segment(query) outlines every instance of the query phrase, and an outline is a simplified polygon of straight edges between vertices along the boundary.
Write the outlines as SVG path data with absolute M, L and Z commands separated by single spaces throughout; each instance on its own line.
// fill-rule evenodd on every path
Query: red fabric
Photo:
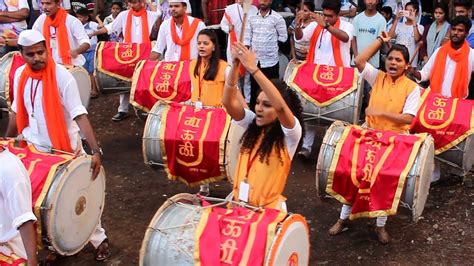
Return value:
M 422 104 L 411 126 L 411 133 L 420 133 L 425 132 L 430 134 L 434 137 L 435 153 L 438 154 L 446 150 L 462 141 L 470 135 L 474 133 L 474 101 L 455 98 L 448 98 L 429 90 L 424 90 L 422 94 Z
M 234 43 L 236 43 L 238 39 L 235 31 L 235 30 L 234 26 L 230 32 L 229 31 L 229 36 L 230 40 L 231 48 L 233 47 Z M 240 64 L 239 70 L 239 74 L 242 78 L 244 76 L 246 71 L 245 66 L 244 68 L 242 64 Z M 226 13 L 223 14 L 230 25 L 234 25 L 230 16 Z
M 234 3 L 234 1 L 230 0 L 208 0 L 207 3 L 207 10 L 209 21 L 209 25 L 210 25 L 220 24 L 222 18 L 224 14 L 224 9 L 229 5 Z
M 314 32 L 310 41 L 310 45 L 308 51 L 307 58 L 306 62 L 313 63 L 314 59 L 317 41 L 319 40 L 323 30 L 324 30 L 323 26 L 319 25 L 318 24 Z M 340 41 L 333 35 L 331 35 L 331 41 L 335 65 L 338 66 L 342 67 L 343 65 L 342 57 L 340 47 Z M 334 26 L 337 30 L 338 28 L 339 30 L 341 21 L 342 20 L 338 19 Z M 328 31 L 326 34 L 330 34 Z
M 146 9 L 143 6 L 139 11 L 135 11 L 132 9 L 130 9 L 127 18 L 126 22 L 126 26 L 124 30 L 124 42 L 127 43 L 132 43 L 132 39 L 131 35 L 132 31 L 132 16 L 139 17 L 141 17 L 142 39 L 142 43 L 151 43 L 149 36 L 150 33 L 149 28 Z
M 20 266 L 27 265 L 27 260 L 26 260 L 22 258 L 14 258 L 6 255 L 2 253 L 0 253 L 0 266 Z
M 196 185 L 204 181 L 214 181 L 225 177 L 224 170 L 219 162 L 223 162 L 224 155 L 224 151 L 220 149 L 222 140 L 228 130 L 230 118 L 223 108 L 199 109 L 177 103 L 170 103 L 169 107 L 163 112 L 162 121 L 166 120 L 166 124 L 160 128 L 165 131 L 159 134 L 164 137 L 164 142 L 166 158 L 166 168 L 169 178 L 174 180 L 179 179 L 190 185 Z
M 9 78 L 8 94 L 9 98 L 8 99 L 9 104 L 13 103 L 14 97 L 14 78 L 16 70 L 21 66 L 25 64 L 25 62 L 22 56 L 18 53 L 13 56 L 9 71 L 9 75 L 8 80 Z
M 131 89 L 131 101 L 133 105 L 142 110 L 148 112 L 158 100 L 181 102 L 189 100 L 191 97 L 191 80 L 189 66 L 190 61 L 171 62 L 143 61 L 137 68 L 136 78 L 134 78 Z M 170 86 L 162 85 L 166 83 Z

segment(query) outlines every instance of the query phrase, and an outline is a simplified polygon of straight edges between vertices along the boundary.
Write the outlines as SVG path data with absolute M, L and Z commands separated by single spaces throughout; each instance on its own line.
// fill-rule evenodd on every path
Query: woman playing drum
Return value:
M 235 43 L 232 53 L 234 62 L 229 76 L 225 84 L 223 103 L 227 111 L 232 118 L 234 123 L 247 129 L 242 138 L 242 145 L 238 161 L 233 191 L 235 199 L 243 201 L 255 206 L 286 209 L 284 202 L 286 198 L 281 195 L 285 187 L 292 160 L 302 136 L 301 117 L 302 109 L 301 104 L 296 93 L 290 90 L 282 81 L 276 80 L 271 81 L 257 68 L 256 57 L 255 53 L 250 51 L 241 43 Z M 238 78 L 238 70 L 241 63 L 255 79 L 261 88 L 256 101 L 255 113 L 249 110 L 244 104 L 236 85 Z
M 378 37 L 369 47 L 356 57 L 355 63 L 361 75 L 372 87 L 368 108 L 366 110 L 366 121 L 369 128 L 381 130 L 389 130 L 402 133 L 407 131 L 413 119 L 417 113 L 420 96 L 420 90 L 417 84 L 406 77 L 404 74 L 409 66 L 409 54 L 407 48 L 402 45 L 396 44 L 389 50 L 385 65 L 387 72 L 379 71 L 367 62 L 381 47 L 383 43 L 389 42 L 390 38 L 384 31 L 382 35 Z M 347 205 L 343 205 L 339 220 L 333 225 L 329 231 L 329 235 L 336 235 L 342 232 L 351 211 L 351 206 Z M 389 243 L 390 239 L 389 235 L 385 229 L 385 224 L 388 217 L 384 216 L 377 218 L 377 224 L 376 231 L 379 241 L 384 244 Z

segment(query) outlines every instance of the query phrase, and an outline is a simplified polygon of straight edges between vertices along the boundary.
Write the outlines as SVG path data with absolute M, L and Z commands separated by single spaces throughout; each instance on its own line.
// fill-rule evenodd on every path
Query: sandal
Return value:
M 334 236 L 339 234 L 347 230 L 348 230 L 348 228 L 345 223 L 345 220 L 339 219 L 338 219 L 336 223 L 328 230 L 330 231 L 328 231 L 331 236 Z
M 385 229 L 385 227 L 376 227 L 375 229 L 376 235 L 377 233 L 378 240 L 380 243 L 385 245 L 386 244 L 390 243 L 390 237 L 388 233 Z
M 111 257 L 109 242 L 107 238 L 96 248 L 95 259 L 97 261 L 104 261 Z

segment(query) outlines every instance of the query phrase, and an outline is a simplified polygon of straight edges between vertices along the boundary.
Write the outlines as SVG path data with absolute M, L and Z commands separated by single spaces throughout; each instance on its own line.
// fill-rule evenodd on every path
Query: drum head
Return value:
M 186 193 L 182 193 L 174 196 L 166 201 L 158 210 L 151 221 L 145 234 L 140 251 L 139 265 L 194 265 L 194 253 L 195 229 L 199 223 L 202 213 L 199 209 L 201 204 L 197 197 Z
M 227 175 L 229 182 L 233 184 L 234 178 L 239 157 L 241 144 L 240 145 L 240 140 L 245 132 L 245 128 L 239 126 L 231 123 L 228 134 L 226 142 L 225 152 L 226 156 L 226 164 L 225 166 Z
M 289 83 L 294 69 L 299 65 L 292 62 L 289 62 L 287 68 L 286 66 L 285 73 L 283 79 L 288 86 L 290 85 Z
M 304 217 L 298 214 L 292 214 L 286 219 L 285 219 L 279 227 L 273 242 L 267 255 L 265 265 L 309 265 L 310 243 L 308 226 Z
M 287 56 L 280 52 L 279 53 L 279 78 L 283 80 L 285 75 L 286 69 L 289 63 L 289 60 Z
M 91 83 L 90 78 L 88 73 L 84 68 L 75 66 L 77 67 L 70 68 L 69 71 L 73 76 L 75 79 L 77 83 L 81 99 L 81 101 L 84 107 L 88 108 L 89 103 L 90 99 L 91 89 Z
M 8 110 L 8 106 L 6 94 L 6 88 L 9 82 L 9 73 L 14 55 L 20 53 L 16 51 L 12 52 L 10 52 L 6 54 L 2 57 L 0 59 L 0 111 L 4 111 L 7 112 Z
M 142 148 L 144 160 L 145 164 L 150 165 L 154 165 L 152 163 L 163 164 L 163 156 L 161 151 L 161 147 L 160 134 L 161 130 L 162 114 L 165 109 L 167 105 L 162 102 L 157 102 L 150 111 L 145 124 L 144 131 L 142 139 Z
M 96 180 L 92 181 L 90 169 L 91 160 L 91 156 L 82 156 L 77 158 L 61 169 L 57 170 L 53 183 L 49 189 L 44 206 L 46 211 L 42 212 L 43 224 L 46 229 L 48 239 L 55 251 L 62 255 L 70 256 L 77 253 L 88 243 L 90 238 L 99 222 L 103 209 L 105 197 L 105 174 L 102 168 Z

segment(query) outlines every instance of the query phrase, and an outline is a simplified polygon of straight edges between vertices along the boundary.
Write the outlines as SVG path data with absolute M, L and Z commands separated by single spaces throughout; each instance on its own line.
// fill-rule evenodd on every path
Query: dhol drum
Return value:
M 303 112 L 305 116 L 305 120 L 311 121 L 321 119 L 329 121 L 345 121 L 354 124 L 358 124 L 362 103 L 363 92 L 361 89 L 361 81 L 360 77 L 357 83 L 357 89 L 335 102 L 324 107 L 319 107 L 309 101 L 300 95 L 303 106 Z M 286 69 L 283 79 L 289 85 L 291 77 L 294 70 L 298 65 L 290 61 Z
M 279 53 L 279 78 L 282 79 L 284 78 L 287 67 L 289 63 L 289 60 L 287 56 L 280 52 Z
M 140 252 L 140 258 L 139 265 L 143 266 L 154 265 L 194 265 L 195 230 L 200 221 L 203 212 L 203 208 L 200 201 L 197 197 L 190 194 L 178 194 L 166 201 L 156 213 L 149 225 L 144 238 Z M 267 245 L 268 249 L 267 248 L 264 265 L 308 265 L 309 261 L 309 230 L 305 219 L 301 215 L 295 214 L 288 214 L 286 218 L 271 231 L 274 236 Z
M 0 111 L 8 112 L 9 103 L 8 102 L 9 98 L 7 94 L 8 92 L 8 88 L 10 80 L 9 81 L 10 75 L 12 62 L 13 58 L 15 55 L 19 55 L 19 52 L 10 52 L 6 54 L 0 59 Z
M 162 114 L 167 105 L 164 103 L 160 103 L 154 105 L 147 118 L 144 130 L 142 146 L 145 164 L 153 166 L 154 165 L 164 165 L 160 135 L 162 123 Z M 244 128 L 230 124 L 231 125 L 227 134 L 225 149 L 225 154 L 224 163 L 227 177 L 231 183 L 237 166 L 237 162 L 240 150 L 240 140 L 244 132 Z
M 472 169 L 474 165 L 474 134 L 472 134 L 461 142 L 448 150 L 436 156 L 437 159 L 449 165 L 454 167 L 453 171 L 457 174 L 464 175 Z
M 85 108 L 88 108 L 90 99 L 91 89 L 91 81 L 88 72 L 82 67 L 75 66 L 73 67 L 68 67 L 69 72 L 72 74 L 77 83 L 81 100 L 82 103 Z
M 429 192 L 430 184 L 434 166 L 434 146 L 433 139 L 428 136 L 419 150 L 414 163 L 408 174 L 405 184 L 404 192 L 401 197 L 401 206 L 406 207 L 412 211 L 413 220 L 417 221 L 422 214 Z M 320 150 L 316 167 L 316 185 L 319 197 L 327 195 L 326 190 L 328 176 L 330 167 L 335 155 L 335 150 L 336 146 L 342 135 L 344 128 L 349 125 L 340 121 L 335 121 L 329 128 L 326 133 Z
M 131 84 L 131 82 L 121 80 L 111 76 L 98 71 L 96 71 L 95 74 L 96 81 L 98 89 L 104 94 L 108 94 L 117 93 L 117 94 L 130 92 Z

